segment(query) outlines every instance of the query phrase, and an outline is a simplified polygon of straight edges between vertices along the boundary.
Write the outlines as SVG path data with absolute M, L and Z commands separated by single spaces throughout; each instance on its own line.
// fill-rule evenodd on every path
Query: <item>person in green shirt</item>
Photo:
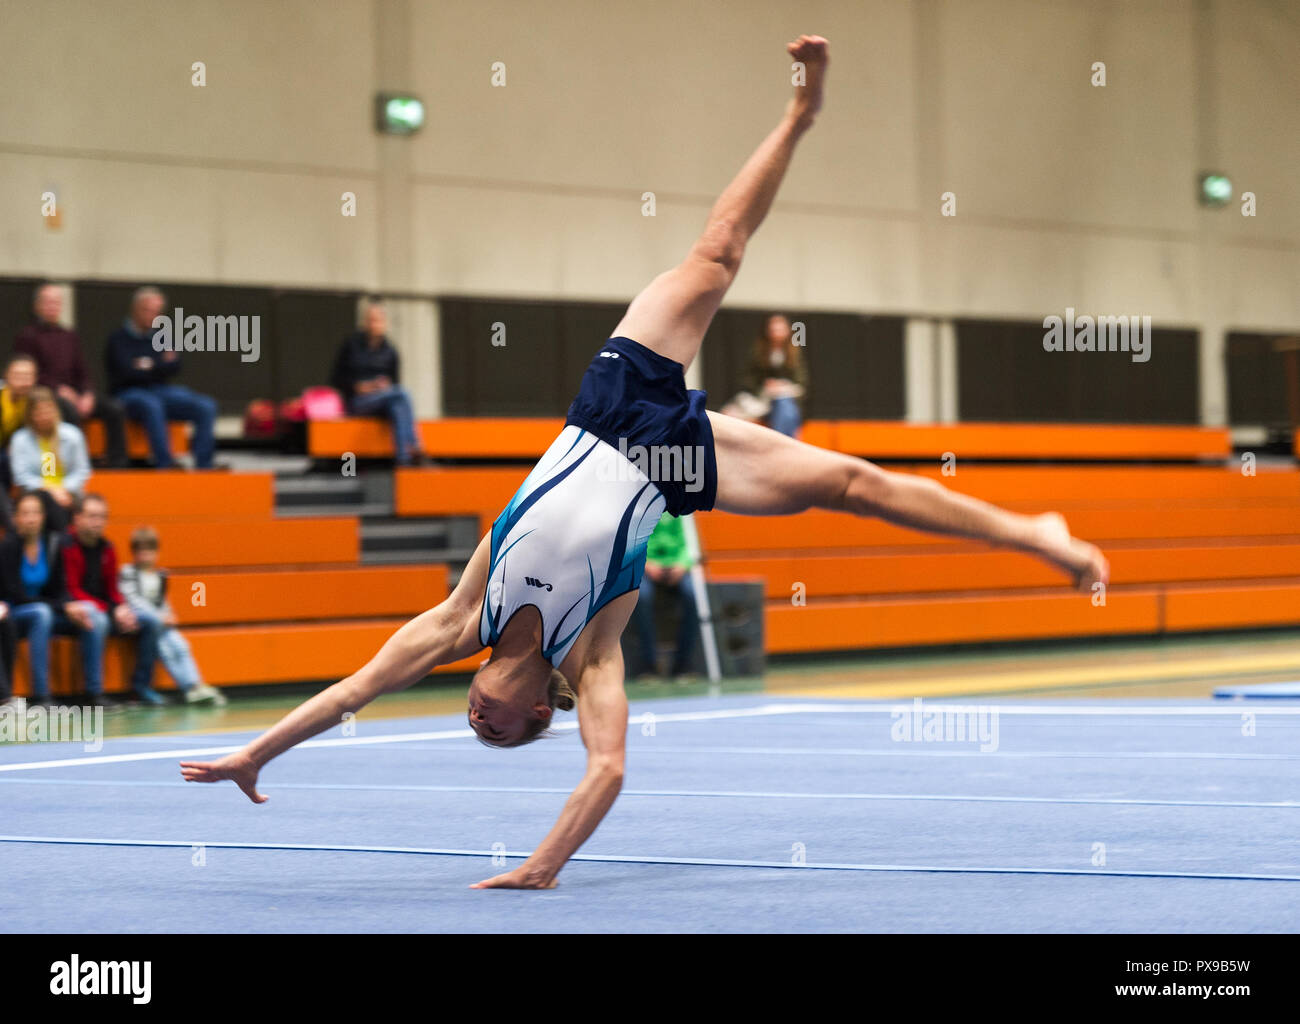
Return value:
M 647 557 L 635 612 L 635 618 L 641 658 L 641 671 L 632 675 L 657 674 L 655 626 L 653 608 L 655 586 L 674 587 L 680 600 L 680 621 L 670 674 L 677 682 L 685 679 L 699 626 L 695 599 L 689 572 L 694 563 L 689 555 L 682 520 L 665 511 L 647 543 Z

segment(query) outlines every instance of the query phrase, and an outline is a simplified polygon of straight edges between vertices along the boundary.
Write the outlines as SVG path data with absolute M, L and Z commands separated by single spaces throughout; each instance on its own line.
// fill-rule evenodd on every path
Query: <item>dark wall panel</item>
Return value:
M 448 415 L 553 416 L 564 414 L 594 353 L 615 328 L 626 307 L 620 303 L 517 303 L 447 298 L 441 302 L 444 407 Z M 804 323 L 810 387 L 805 413 L 811 418 L 900 418 L 903 413 L 903 319 L 820 313 L 790 317 Z M 758 311 L 724 309 L 717 314 L 707 333 L 701 353 L 711 409 L 720 409 L 741 387 L 745 368 L 767 313 Z M 507 326 L 507 345 L 496 349 L 491 345 L 491 324 L 499 321 Z
M 34 319 L 33 307 L 34 291 L 40 282 L 34 279 L 0 279 L 0 353 L 4 353 L 0 363 L 5 362 L 13 352 L 13 343 L 18 332 Z
M 1230 332 L 1227 337 L 1226 357 L 1229 388 L 1229 419 L 1232 424 L 1260 425 L 1279 430 L 1289 429 L 1300 415 L 1300 408 L 1291 408 L 1292 404 L 1300 405 L 1300 352 L 1288 356 L 1275 344 L 1278 336 L 1243 332 Z
M 621 304 L 569 304 L 458 299 L 445 299 L 440 302 L 444 409 L 449 416 L 561 416 L 566 412 L 589 362 L 618 322 L 625 307 Z M 492 345 L 494 323 L 505 325 L 505 345 Z
M 357 294 L 343 293 L 282 292 L 273 294 L 272 344 L 267 346 L 264 324 L 263 357 L 269 364 L 273 398 L 278 400 L 299 395 L 305 387 L 327 383 L 336 353 L 344 338 L 357 329 Z
M 442 303 L 441 339 L 445 414 L 453 416 L 495 415 L 504 416 L 555 416 L 567 409 L 567 401 L 562 395 L 563 371 L 559 364 L 559 320 L 556 308 L 548 304 L 473 300 L 455 300 Z M 493 345 L 494 323 L 504 325 L 503 345 Z
M 1043 349 L 1044 329 L 1040 323 L 962 320 L 957 322 L 959 418 L 967 421 L 1193 423 L 1199 420 L 1199 367 L 1196 332 L 1152 328 L 1148 362 L 1133 362 L 1131 352 L 1056 352 Z

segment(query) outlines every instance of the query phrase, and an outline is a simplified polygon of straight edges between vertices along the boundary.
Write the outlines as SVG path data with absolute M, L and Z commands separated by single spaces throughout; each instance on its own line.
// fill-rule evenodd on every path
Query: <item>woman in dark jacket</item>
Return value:
M 381 304 L 371 303 L 367 309 L 365 330 L 346 337 L 339 350 L 331 376 L 331 385 L 341 393 L 349 413 L 355 416 L 381 416 L 391 420 L 397 464 L 404 465 L 423 462 L 409 395 L 399 384 L 400 363 L 398 354 L 385 335 L 387 323 L 385 310 Z
M 0 602 L 7 608 L 3 621 L 10 626 L 11 637 L 28 639 L 33 703 L 50 702 L 48 671 L 50 637 L 63 616 L 80 632 L 84 627 L 84 607 L 68 595 L 62 557 L 63 536 L 45 532 L 44 504 L 38 492 L 28 490 L 19 497 L 13 513 L 16 530 L 0 541 Z
M 794 344 L 790 323 L 783 315 L 773 314 L 765 321 L 764 331 L 756 340 L 744 382 L 744 389 L 749 393 L 771 403 L 767 416 L 767 426 L 789 436 L 797 438 L 802 422 L 802 409 L 809 382 L 802 346 Z

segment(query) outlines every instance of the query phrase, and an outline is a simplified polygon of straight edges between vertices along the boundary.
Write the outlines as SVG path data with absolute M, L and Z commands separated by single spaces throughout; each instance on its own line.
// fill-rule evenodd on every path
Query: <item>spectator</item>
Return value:
M 688 552 L 683 524 L 680 519 L 665 511 L 648 540 L 646 562 L 635 612 L 642 667 L 638 674 L 657 674 L 657 666 L 654 609 L 654 588 L 659 585 L 674 588 L 680 601 L 680 621 L 670 675 L 678 682 L 685 681 L 699 626 L 695 599 L 689 572 L 694 563 Z
M 13 434 L 25 424 L 28 398 L 37 381 L 37 363 L 28 355 L 14 355 L 7 363 L 4 375 L 4 384 L 0 392 L 0 445 L 6 449 Z
M 756 339 L 744 386 L 746 392 L 770 403 L 767 412 L 767 426 L 788 436 L 797 437 L 802 423 L 802 401 L 808 388 L 808 376 L 801 347 L 793 344 L 790 324 L 784 316 L 775 313 L 766 320 L 763 333 Z
M 8 454 L 9 443 L 14 433 L 24 426 L 26 419 L 28 398 L 37 378 L 37 365 L 29 355 L 15 355 L 9 361 L 4 372 L 4 386 L 0 390 L 0 525 L 4 526 L 6 534 L 13 532 L 9 494 L 13 486 L 12 471 Z
M 13 696 L 13 675 L 15 658 L 16 636 L 8 603 L 3 598 L 3 592 L 0 590 L 0 707 L 13 706 L 21 710 L 25 709 L 25 702 Z
M 203 682 L 188 643 L 177 628 L 178 619 L 167 598 L 168 573 L 157 566 L 159 545 L 158 535 L 150 526 L 135 529 L 131 538 L 133 564 L 121 566 L 118 578 L 120 590 L 139 620 L 154 619 L 158 625 L 158 655 L 187 704 L 209 701 L 222 705 L 227 703 L 225 696 L 217 689 Z
M 154 459 L 159 469 L 175 466 L 168 435 L 168 420 L 190 421 L 194 424 L 193 449 L 196 467 L 211 468 L 215 445 L 214 432 L 217 404 L 212 398 L 168 381 L 180 370 L 180 353 L 174 350 L 159 352 L 153 348 L 154 322 L 165 306 L 165 297 L 156 288 L 144 287 L 134 293 L 129 316 L 121 328 L 108 338 L 104 355 L 110 390 L 122 404 L 128 416 L 144 424 Z
M 400 363 L 398 353 L 385 336 L 387 324 L 386 312 L 382 304 L 372 301 L 366 308 L 365 329 L 346 337 L 337 354 L 331 377 L 331 385 L 341 393 L 350 414 L 356 416 L 382 416 L 391 420 L 397 464 L 402 465 L 423 464 L 425 460 L 416 435 L 414 417 L 408 393 L 399 386 Z
M 37 387 L 31 393 L 26 404 L 27 426 L 15 432 L 10 443 L 9 457 L 15 482 L 23 489 L 37 491 L 45 504 L 46 522 L 51 531 L 62 531 L 67 527 L 74 498 L 83 490 L 90 476 L 90 463 L 83 434 L 77 427 L 61 421 L 59 405 L 49 388 Z
M 116 635 L 133 635 L 137 636 L 136 657 L 131 683 L 135 696 L 144 704 L 159 705 L 165 702 L 151 685 L 157 653 L 159 629 L 157 619 L 140 619 L 125 601 L 118 587 L 117 578 L 118 561 L 113 545 L 104 536 L 109 507 L 103 497 L 92 492 L 79 496 L 74 503 L 72 530 L 64 551 L 64 561 L 68 591 L 73 599 L 89 603 L 100 647 L 94 686 L 98 689 L 102 671 L 103 642 L 111 628 Z M 91 689 L 88 670 L 87 690 Z
M 51 702 L 48 677 L 49 642 L 57 626 L 78 636 L 89 700 L 103 703 L 100 683 L 103 645 L 108 623 L 101 615 L 102 629 L 91 605 L 73 601 L 67 591 L 63 560 L 65 536 L 45 530 L 44 502 L 39 494 L 30 491 L 19 496 L 15 510 L 15 531 L 0 541 L 0 595 L 15 637 L 28 639 L 33 703 Z
M 37 289 L 34 302 L 35 322 L 22 329 L 15 340 L 14 352 L 31 356 L 38 368 L 37 384 L 49 388 L 55 393 L 64 422 L 80 427 L 87 418 L 96 417 L 103 421 L 107 442 L 106 463 L 111 468 L 121 468 L 127 465 L 123 408 L 116 400 L 95 393 L 85 364 L 81 340 L 76 332 L 63 327 L 59 322 L 62 309 L 62 290 L 58 285 L 46 284 Z

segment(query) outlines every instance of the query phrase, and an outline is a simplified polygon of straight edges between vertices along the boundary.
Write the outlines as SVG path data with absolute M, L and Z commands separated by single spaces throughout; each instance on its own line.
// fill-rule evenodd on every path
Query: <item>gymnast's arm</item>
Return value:
M 624 666 L 615 631 L 613 644 L 600 644 L 602 654 L 586 661 L 579 676 L 577 705 L 580 733 L 587 751 L 587 766 L 583 777 L 567 801 L 555 826 L 521 866 L 503 874 L 477 883 L 470 888 L 514 888 L 545 889 L 555 887 L 555 879 L 567 861 L 593 833 L 616 800 L 623 784 L 628 711 L 628 704 L 624 691 Z
M 181 762 L 184 779 L 197 782 L 235 781 L 255 804 L 268 799 L 256 791 L 257 774 L 267 762 L 299 743 L 338 724 L 346 713 L 355 713 L 377 697 L 410 687 L 437 666 L 470 656 L 482 648 L 478 638 L 478 613 L 486 583 L 490 538 L 485 535 L 451 596 L 436 607 L 414 618 L 395 633 L 363 668 L 307 700 L 246 747 L 214 763 Z

